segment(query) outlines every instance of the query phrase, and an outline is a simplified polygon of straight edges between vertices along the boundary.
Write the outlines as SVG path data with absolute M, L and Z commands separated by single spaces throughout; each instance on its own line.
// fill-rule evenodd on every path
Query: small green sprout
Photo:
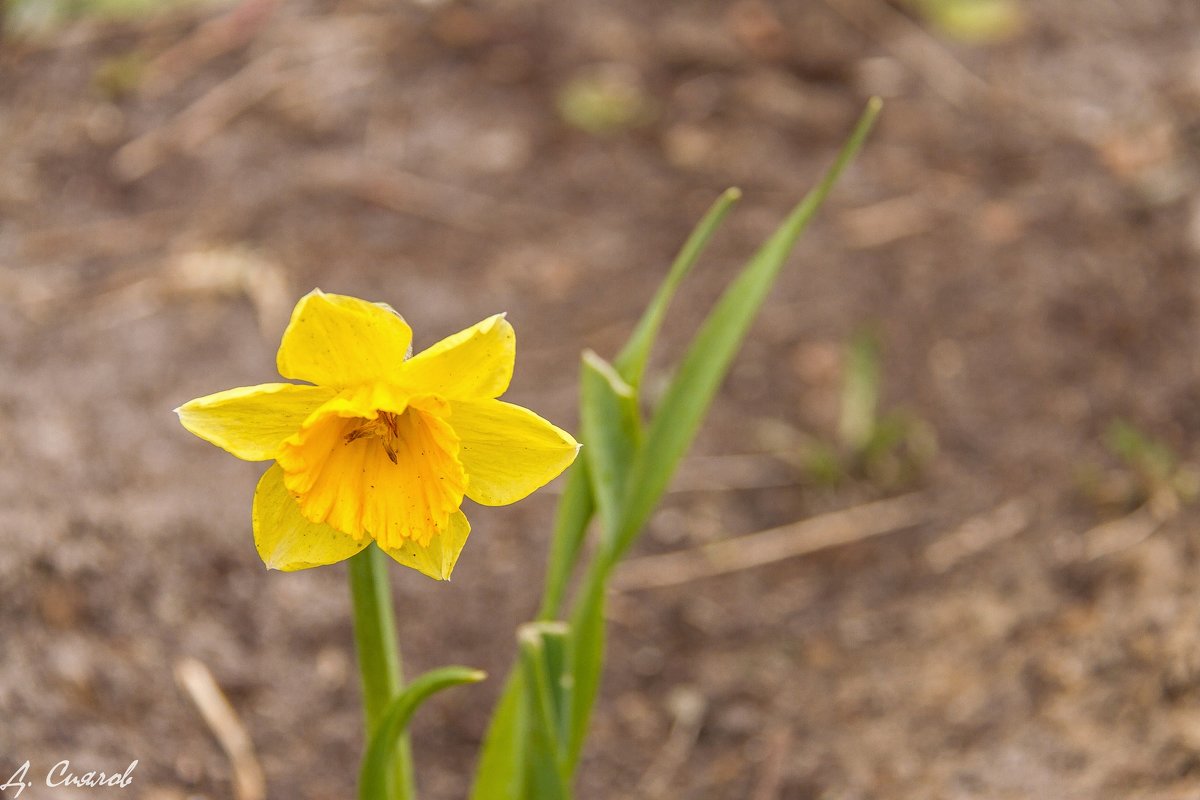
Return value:
M 845 350 L 840 410 L 836 441 L 831 443 L 813 439 L 802 447 L 801 464 L 809 479 L 819 484 L 835 485 L 849 478 L 864 478 L 887 488 L 902 486 L 916 479 L 923 468 L 936 454 L 936 435 L 930 425 L 909 412 L 898 410 L 881 413 L 879 409 L 881 384 L 880 345 L 877 336 L 869 330 L 863 330 L 852 337 Z
M 1121 462 L 1119 468 L 1106 470 L 1098 465 L 1089 465 L 1080 471 L 1077 480 L 1083 493 L 1097 505 L 1127 511 L 1149 503 L 1157 510 L 1169 512 L 1193 501 L 1200 495 L 1200 471 L 1195 465 L 1183 462 L 1170 446 L 1123 419 L 1114 419 L 1105 431 L 1104 442 L 1107 450 Z

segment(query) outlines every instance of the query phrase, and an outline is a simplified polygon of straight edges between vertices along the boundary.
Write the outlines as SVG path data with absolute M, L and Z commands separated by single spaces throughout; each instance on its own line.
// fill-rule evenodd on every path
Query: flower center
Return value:
M 393 464 L 397 464 L 398 460 L 396 451 L 400 438 L 396 414 L 389 412 L 379 412 L 376 419 L 367 421 L 352 430 L 343 437 L 344 444 L 348 445 L 359 439 L 370 437 L 378 438 L 381 442 L 384 450 Z
M 430 401 L 420 406 L 409 402 L 402 412 L 377 410 L 350 416 L 334 412 L 317 415 L 284 443 L 277 460 L 284 471 L 284 482 L 308 521 L 327 524 L 360 540 L 368 534 L 386 548 L 398 548 L 410 539 L 424 546 L 449 525 L 450 517 L 460 507 L 468 479 L 458 457 L 460 441 L 443 416 L 445 409 Z

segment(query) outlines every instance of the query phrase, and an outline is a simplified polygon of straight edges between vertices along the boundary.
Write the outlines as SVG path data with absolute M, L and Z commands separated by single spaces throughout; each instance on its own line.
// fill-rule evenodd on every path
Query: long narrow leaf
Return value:
M 673 263 L 669 271 L 624 347 L 614 360 L 613 365 L 626 382 L 635 388 L 639 386 L 652 348 L 670 303 L 680 284 L 690 271 L 720 224 L 742 194 L 737 188 L 729 188 L 717 199 L 689 236 Z
M 628 483 L 629 488 L 613 561 L 632 543 L 663 494 L 679 462 L 690 445 L 745 336 L 794 245 L 868 135 L 882 104 L 876 97 L 868 105 L 854 131 L 819 184 L 801 202 L 728 287 L 689 346 L 647 430 L 640 458 L 635 461 Z
M 570 800 L 570 791 L 564 756 L 560 747 L 555 709 L 556 687 L 552 685 L 547 670 L 547 650 L 541 627 L 556 623 L 531 623 L 521 627 L 518 636 L 521 654 L 521 668 L 524 684 L 524 695 L 529 723 L 528 748 L 525 767 L 527 771 L 527 793 L 529 800 Z
M 555 527 L 547 569 L 547 576 L 541 605 L 537 618 L 540 622 L 558 618 L 561 611 L 566 585 L 575 566 L 585 534 L 595 508 L 586 458 L 581 458 L 569 469 L 565 487 L 558 504 Z
M 593 494 L 608 541 L 619 514 L 619 504 L 624 496 L 625 482 L 640 443 L 641 423 L 634 391 L 609 364 L 591 350 L 583 352 L 580 405 L 581 427 L 586 445 L 583 455 L 587 462 Z
M 683 279 L 688 275 L 722 221 L 741 196 L 740 190 L 731 187 L 720 195 L 691 233 L 673 262 L 666 277 L 629 338 L 613 363 L 614 370 L 636 391 L 667 309 Z M 560 613 L 567 580 L 575 565 L 582 539 L 595 508 L 590 483 L 586 475 L 587 467 L 585 457 L 571 468 L 559 506 L 542 604 L 538 616 L 539 621 L 553 619 Z
M 570 675 L 568 657 L 569 625 L 561 622 L 536 623 L 542 642 L 546 682 L 550 693 L 551 709 L 557 743 L 557 749 L 560 754 L 564 752 L 569 735 L 570 696 L 574 678 Z
M 720 196 L 689 236 L 635 330 L 617 358 L 614 367 L 624 380 L 632 386 L 639 383 L 667 308 L 679 285 L 690 271 L 716 229 L 740 196 L 740 191 L 730 188 Z M 586 530 L 596 508 L 586 456 L 571 467 L 558 507 L 543 596 L 537 619 L 544 622 L 560 616 L 567 583 L 576 564 Z M 507 681 L 486 734 L 470 800 L 516 800 L 522 791 L 520 772 L 516 764 L 522 733 L 519 728 L 522 682 L 514 671 Z
M 519 667 L 510 672 L 501 696 L 494 709 L 488 730 L 485 736 L 469 800 L 522 800 L 525 796 L 525 749 L 528 736 L 528 721 L 525 717 L 525 683 Z
M 592 492 L 599 510 L 604 532 L 598 563 L 605 563 L 616 542 L 615 533 L 623 512 L 620 506 L 626 494 L 626 480 L 640 447 L 641 425 L 635 392 L 608 363 L 591 351 L 584 351 L 581 387 L 581 423 L 585 441 L 589 443 L 584 452 L 592 482 Z M 571 684 L 563 699 L 566 712 L 561 720 L 568 770 L 573 772 L 584 736 L 592 700 L 596 694 L 602 667 L 603 645 L 603 613 L 599 612 L 575 617 L 583 621 L 582 628 L 572 632 L 567 651 Z M 589 600 L 602 603 L 602 595 Z
M 432 694 L 455 685 L 478 682 L 486 677 L 485 673 L 477 670 L 456 666 L 441 668 L 425 673 L 412 682 L 391 702 L 376 728 L 366 752 L 360 772 L 359 791 L 359 800 L 377 800 L 386 797 L 388 777 L 396 751 L 396 746 L 414 712 Z
M 602 674 L 606 633 L 604 622 L 605 580 L 595 578 L 603 569 L 605 562 L 602 557 L 592 562 L 587 581 L 573 611 L 568 654 L 572 684 L 568 739 L 566 753 L 568 771 L 573 774 L 581 755 Z
M 604 646 L 604 593 L 611 568 L 634 541 L 663 494 L 679 462 L 690 445 L 742 341 L 793 246 L 841 174 L 863 144 L 882 105 L 876 97 L 868 105 L 851 136 L 820 183 L 801 202 L 728 287 L 690 344 L 647 430 L 627 481 L 627 492 L 621 504 L 621 518 L 615 527 L 613 546 L 591 565 L 572 617 L 572 669 L 575 678 L 568 763 L 573 770 L 581 752 L 598 689 Z
M 525 701 L 522 675 L 519 667 L 510 672 L 493 712 L 483 743 L 469 800 L 521 800 L 524 795 L 524 751 L 528 727 L 524 718 Z M 566 584 L 571 574 L 588 525 L 594 512 L 594 504 L 586 460 L 580 458 L 568 471 L 566 486 L 559 502 L 547 571 L 547 578 L 538 621 L 549 621 L 560 614 Z
M 640 384 L 650 353 L 671 300 L 710 239 L 741 194 L 738 189 L 729 189 L 720 196 L 690 235 L 628 341 L 611 366 L 591 351 L 584 354 L 581 400 L 581 419 L 585 441 L 590 445 L 584 451 L 591 477 L 594 501 L 599 508 L 606 533 L 600 564 L 608 561 L 616 544 L 617 526 L 625 514 L 619 506 L 625 496 L 628 477 L 642 437 L 636 387 Z M 565 698 L 569 701 L 567 740 L 568 768 L 573 772 L 581 750 L 602 669 L 604 637 L 602 592 L 583 597 L 585 608 L 573 617 L 582 623 L 570 639 L 568 652 L 571 687 Z

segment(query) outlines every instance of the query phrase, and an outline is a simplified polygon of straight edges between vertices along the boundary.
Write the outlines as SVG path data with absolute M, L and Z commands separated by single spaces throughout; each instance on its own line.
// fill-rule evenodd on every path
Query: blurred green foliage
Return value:
M 1078 485 L 1085 496 L 1098 506 L 1109 507 L 1118 512 L 1125 512 L 1148 503 L 1172 507 L 1192 502 L 1200 496 L 1200 472 L 1195 465 L 1184 462 L 1170 446 L 1123 419 L 1115 419 L 1108 425 L 1103 437 L 1105 448 L 1120 462 L 1116 469 L 1107 469 L 1097 464 L 1087 464 L 1080 468 L 1076 476 Z
M 569 125 L 594 135 L 610 135 L 645 124 L 653 119 L 655 113 L 653 103 L 635 73 L 612 65 L 583 69 L 572 76 L 559 91 L 556 104 L 559 115 Z
M 47 33 L 72 20 L 89 17 L 108 19 L 128 19 L 152 14 L 161 10 L 203 2 L 207 0 L 1 0 L 5 34 L 21 36 L 34 36 Z
M 820 484 L 835 485 L 849 478 L 865 478 L 889 490 L 912 483 L 937 453 L 936 435 L 931 425 L 905 411 L 880 412 L 881 371 L 881 349 L 877 335 L 868 330 L 862 330 L 851 338 L 845 349 L 842 388 L 837 438 L 833 443 L 813 439 L 802 446 L 801 463 L 809 479 Z
M 1121 459 L 1128 468 L 1138 475 L 1146 486 L 1160 486 L 1168 483 L 1177 468 L 1178 458 L 1166 444 L 1144 433 L 1125 420 L 1117 419 L 1110 424 L 1105 434 L 1105 442 L 1109 450 Z
M 1025 11 L 1019 0 L 910 0 L 917 13 L 942 33 L 953 39 L 970 43 L 987 43 L 1007 40 L 1017 35 L 1024 29 Z
M 93 84 L 100 93 L 112 100 L 117 100 L 134 92 L 141 83 L 146 73 L 148 61 L 146 55 L 140 51 L 135 51 L 107 59 L 100 64 L 93 76 Z

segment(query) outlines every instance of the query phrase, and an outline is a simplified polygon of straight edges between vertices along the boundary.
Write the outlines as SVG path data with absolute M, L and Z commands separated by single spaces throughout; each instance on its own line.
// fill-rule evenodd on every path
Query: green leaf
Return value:
M 743 193 L 735 188 L 727 188 L 715 202 L 690 234 L 628 340 L 613 362 L 613 368 L 636 393 L 664 318 L 679 285 L 688 274 L 727 214 Z M 561 612 L 566 588 L 595 507 L 587 466 L 588 459 L 585 455 L 569 471 L 562 497 L 558 502 L 558 514 L 546 572 L 546 585 L 538 615 L 539 620 L 552 620 Z
M 581 401 L 581 416 L 585 443 L 584 455 L 592 475 L 593 496 L 600 510 L 606 534 L 604 551 L 593 566 L 609 562 L 616 546 L 616 533 L 625 513 L 623 507 L 631 466 L 638 453 L 642 436 L 636 388 L 640 383 L 652 348 L 672 298 L 726 215 L 742 194 L 734 187 L 722 194 L 691 233 L 624 348 L 610 366 L 592 352 L 585 352 Z M 573 772 L 583 746 L 602 671 L 605 635 L 603 611 L 603 584 L 584 591 L 573 618 L 577 624 L 569 641 L 570 712 L 568 716 L 567 761 L 569 772 Z
M 454 685 L 479 682 L 486 677 L 484 672 L 468 668 L 455 666 L 437 669 L 424 674 L 409 684 L 389 705 L 371 738 L 360 772 L 359 791 L 359 800 L 378 800 L 386 796 L 389 776 L 398 741 L 406 729 L 409 721 L 418 707 L 433 694 Z
M 820 183 L 804 198 L 726 290 L 690 344 L 644 436 L 626 482 L 627 491 L 620 505 L 621 516 L 613 528 L 612 546 L 592 563 L 572 617 L 571 667 L 575 679 L 568 760 L 571 770 L 578 763 L 598 689 L 603 660 L 605 587 L 612 568 L 636 538 L 662 496 L 678 464 L 693 439 L 750 326 L 798 238 L 825 199 L 843 170 L 862 146 L 882 105 L 878 98 L 873 97 L 835 161 Z
M 572 677 L 571 708 L 569 720 L 569 734 L 566 753 L 568 769 L 572 774 L 578 764 L 589 726 L 591 711 L 598 693 L 603 666 L 606 630 L 604 624 L 605 580 L 593 578 L 606 570 L 602 554 L 591 566 L 586 583 L 573 614 L 568 652 L 570 673 Z
M 530 800 L 570 800 L 570 783 L 564 757 L 559 743 L 558 700 L 561 680 L 552 681 L 549 668 L 551 662 L 563 663 L 559 657 L 548 657 L 548 642 L 555 642 L 552 646 L 561 656 L 561 644 L 566 635 L 565 626 L 559 622 L 523 624 L 518 633 L 527 717 L 529 724 L 525 764 L 527 772 L 527 794 Z
M 520 669 L 514 669 L 507 679 L 500 699 L 495 706 L 489 727 L 484 740 L 469 800 L 523 800 L 525 794 L 524 773 L 525 753 L 528 725 L 525 715 L 525 700 L 524 679 Z
M 568 735 L 568 731 L 573 678 L 570 672 L 568 659 L 569 635 L 569 626 L 562 622 L 540 622 L 534 624 L 541 638 L 544 654 L 544 663 L 546 679 L 550 695 L 552 716 L 555 724 L 557 747 L 560 753 L 564 750 Z
M 633 542 L 663 494 L 679 462 L 690 445 L 747 332 L 794 245 L 828 195 L 836 181 L 863 144 L 882 105 L 876 97 L 868 105 L 854 131 L 823 179 L 801 202 L 728 287 L 689 346 L 647 430 L 640 458 L 635 460 L 628 482 L 629 490 L 617 538 L 613 561 Z
M 613 386 L 623 383 L 633 387 L 639 383 L 669 304 L 681 282 L 689 273 L 711 237 L 742 193 L 732 187 L 721 195 L 692 232 L 674 261 L 666 277 L 612 367 L 597 370 L 603 380 Z M 569 469 L 564 490 L 559 501 L 547 570 L 546 585 L 537 619 L 544 622 L 560 616 L 567 583 L 575 567 L 588 525 L 596 509 L 589 466 L 592 440 L 584 422 L 584 456 Z M 519 672 L 514 671 L 507 680 L 486 734 L 470 800 L 517 800 L 522 797 L 521 747 L 526 732 L 522 730 L 523 684 Z M 587 668 L 588 680 L 599 680 L 599 662 Z M 571 686 L 564 686 L 560 695 L 564 704 L 573 702 Z M 634 418 L 640 428 L 635 397 L 631 404 Z M 620 375 L 620 382 L 611 380 L 612 368 Z M 562 715 L 570 729 L 570 713 Z M 593 405 L 593 410 L 598 414 L 599 405 Z
M 723 192 L 691 233 L 673 262 L 666 277 L 623 348 L 613 363 L 613 367 L 625 382 L 636 391 L 669 304 L 683 279 L 688 275 L 712 236 L 741 194 L 735 187 Z M 538 620 L 555 619 L 560 613 L 566 584 L 575 565 L 581 543 L 595 508 L 585 454 L 569 471 L 566 486 L 559 502 L 555 532 L 552 542 L 545 589 Z
M 536 619 L 543 621 L 554 619 L 560 614 L 566 585 L 574 569 L 582 543 L 595 508 L 586 458 L 577 460 L 568 470 L 566 485 L 558 503 L 555 526 L 547 568 L 546 583 L 540 610 Z
M 586 350 L 582 357 L 581 402 L 581 428 L 585 445 L 583 452 L 591 479 L 592 490 L 606 533 L 606 541 L 616 522 L 630 466 L 637 452 L 641 435 L 641 422 L 634 391 L 609 364 L 592 351 Z
M 565 773 L 569 776 L 577 763 L 599 685 L 604 649 L 604 591 L 609 571 L 640 530 L 668 484 L 670 476 L 693 437 L 750 324 L 794 242 L 863 141 L 879 111 L 880 102 L 874 98 L 824 181 L 799 205 L 728 290 L 695 339 L 632 462 L 618 502 L 608 499 L 610 544 L 591 565 L 572 616 L 573 624 L 566 655 L 568 667 L 557 696 L 570 699 Z M 521 762 L 534 763 L 527 739 L 537 738 L 521 724 L 522 711 L 539 717 L 547 728 L 553 727 L 555 693 L 541 688 L 537 697 L 524 690 L 529 670 L 544 688 L 545 682 L 523 651 L 522 671 L 510 676 L 487 736 L 471 800 L 523 800 L 526 788 L 514 774 Z M 584 457 L 571 470 L 559 510 L 540 619 L 556 616 L 596 501 L 588 474 L 591 464 L 606 459 L 609 471 L 621 447 L 612 447 L 605 455 Z M 633 389 L 639 384 L 669 301 L 738 194 L 732 189 L 720 198 L 690 238 L 612 369 Z M 598 387 L 608 384 L 609 400 L 623 394 L 599 364 L 592 363 L 592 382 Z M 551 792 L 570 787 L 566 777 L 559 783 L 552 775 L 544 777 Z M 715 344 L 716 362 L 706 367 L 703 362 L 703 348 Z M 668 446 L 662 454 L 648 453 L 651 440 Z M 597 404 L 591 409 L 597 420 L 605 413 Z M 549 669 L 545 658 L 539 660 L 543 673 Z M 585 434 L 586 454 L 593 444 Z M 682 414 L 676 421 L 669 418 L 673 411 Z M 647 486 L 636 485 L 649 475 Z
M 486 734 L 471 795 L 471 800 L 524 800 L 528 797 L 526 768 L 531 726 L 527 698 L 526 675 L 520 662 L 517 668 L 510 673 Z M 542 621 L 528 626 L 540 634 L 543 649 L 545 672 L 551 692 L 550 702 L 557 729 L 556 739 L 564 739 L 569 709 L 571 682 L 567 670 L 566 651 L 569 628 L 563 623 Z
M 669 271 L 624 347 L 612 363 L 616 370 L 628 384 L 636 388 L 640 385 L 648 359 L 669 305 L 680 284 L 691 270 L 712 236 L 733 206 L 742 197 L 738 188 L 729 188 L 719 197 L 691 233 L 673 263 Z

